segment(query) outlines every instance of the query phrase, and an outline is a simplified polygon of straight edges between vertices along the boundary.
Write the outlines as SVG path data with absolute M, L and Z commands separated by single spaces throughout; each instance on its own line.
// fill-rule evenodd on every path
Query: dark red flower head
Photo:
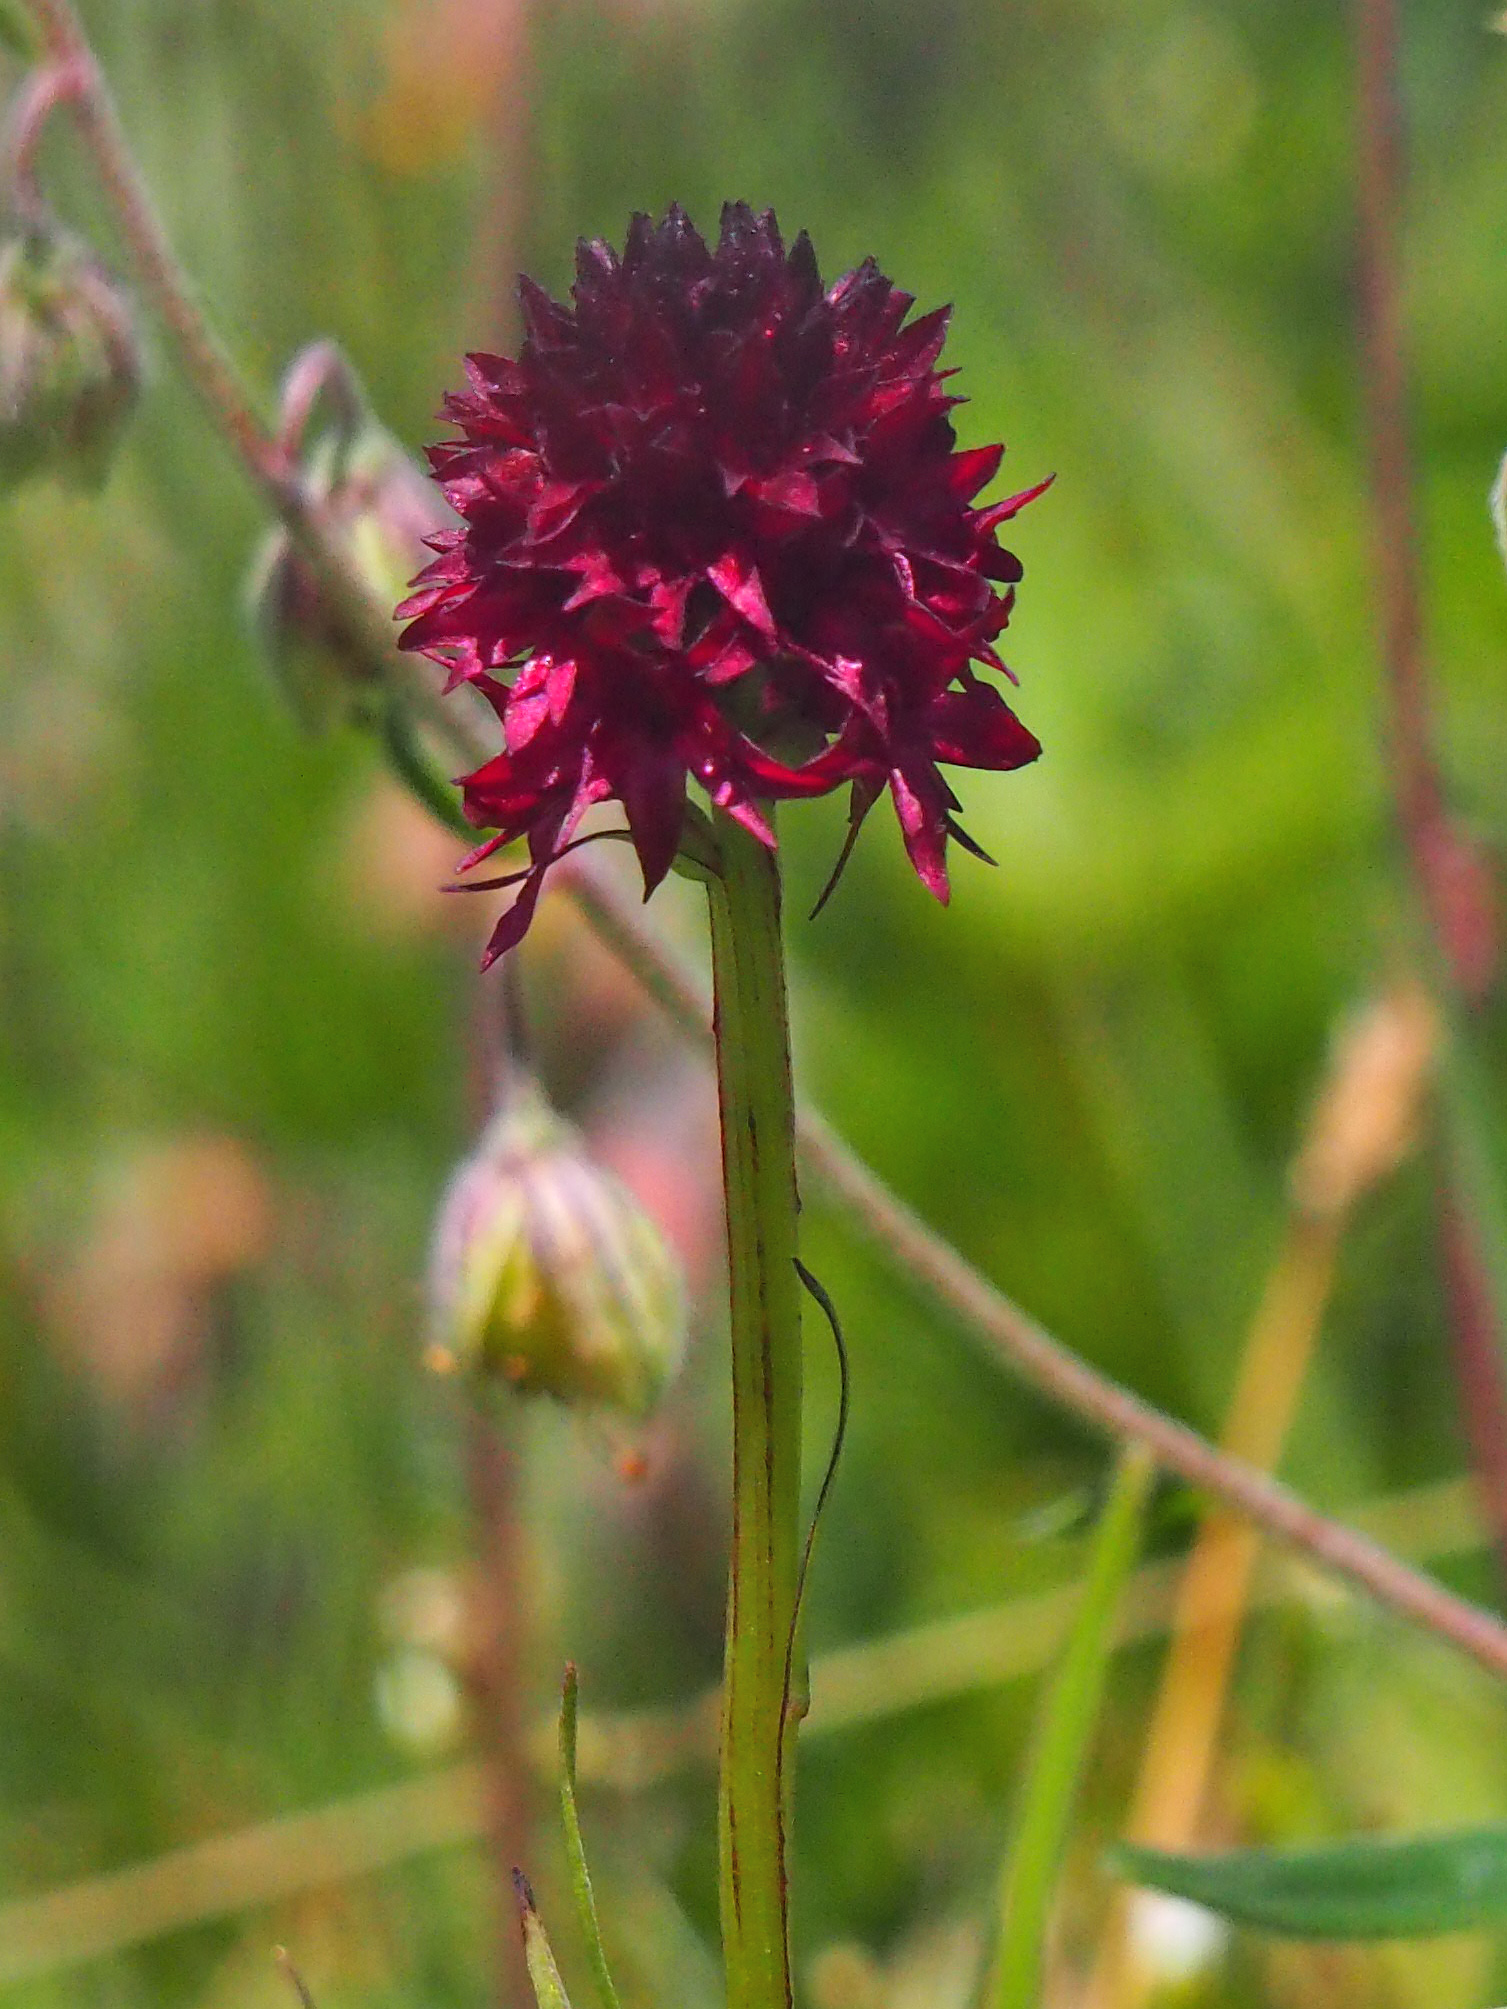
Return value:
M 940 355 L 949 310 L 906 323 L 913 302 L 868 261 L 824 291 L 808 237 L 785 249 L 774 216 L 729 204 L 712 250 L 677 206 L 657 225 L 635 215 L 620 259 L 605 242 L 581 242 L 571 308 L 521 281 L 525 336 L 518 358 L 468 357 L 470 389 L 444 406 L 462 438 L 430 451 L 435 474 L 463 525 L 430 540 L 438 555 L 416 581 L 403 640 L 483 691 L 501 720 L 505 749 L 463 781 L 466 816 L 494 834 L 465 863 L 526 835 L 532 864 L 490 944 L 489 961 L 524 934 L 545 874 L 592 803 L 621 802 L 649 891 L 668 871 L 683 835 L 688 777 L 733 818 L 773 843 L 760 803 L 851 787 L 853 829 L 888 783 L 911 862 L 932 893 L 947 899 L 945 850 L 958 806 L 938 763 L 1006 770 L 1036 759 L 1040 746 L 974 665 L 1003 670 L 993 644 L 1007 622 L 1021 566 L 994 535 L 1040 488 L 979 509 L 971 502 L 999 469 L 1002 447 L 957 451 Z

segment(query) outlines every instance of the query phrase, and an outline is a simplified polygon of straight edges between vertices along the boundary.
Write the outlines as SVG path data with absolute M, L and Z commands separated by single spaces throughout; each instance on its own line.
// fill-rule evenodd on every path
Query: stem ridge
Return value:
M 733 1505 L 719 1812 L 723 1926 L 729 2009 L 785 2009 L 792 1999 L 788 1941 L 787 1823 L 790 1775 L 786 1701 L 800 1649 L 795 1635 L 800 1571 L 801 1291 L 796 1265 L 795 1133 L 776 860 L 762 843 L 720 814 L 716 829 L 722 870 L 709 881 L 718 1079 L 728 1240 L 733 1409 Z

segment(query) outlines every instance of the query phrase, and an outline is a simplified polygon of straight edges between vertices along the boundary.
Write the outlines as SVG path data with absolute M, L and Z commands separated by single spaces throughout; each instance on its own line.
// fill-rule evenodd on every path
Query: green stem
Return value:
M 801 1307 L 797 1272 L 794 1112 L 781 936 L 779 868 L 771 851 L 724 815 L 716 820 L 721 867 L 709 880 L 718 1075 L 728 1233 L 733 1387 L 733 1516 L 723 1703 L 719 1822 L 722 1920 L 728 2009 L 786 2009 L 791 2000 L 787 1913 L 786 1820 L 789 1794 L 787 1656 L 794 1618 L 800 1553 Z
M 1098 1526 L 1081 1601 L 1064 1654 L 1034 1732 L 1001 1892 L 1001 1929 L 987 1999 L 992 2009 L 1034 2009 L 1039 2004 L 1047 1927 L 1078 1786 L 1097 1718 L 1113 1642 L 1120 1597 L 1137 1558 L 1144 1507 L 1155 1475 L 1155 1465 L 1145 1449 L 1133 1445 L 1121 1453 L 1110 1494 Z

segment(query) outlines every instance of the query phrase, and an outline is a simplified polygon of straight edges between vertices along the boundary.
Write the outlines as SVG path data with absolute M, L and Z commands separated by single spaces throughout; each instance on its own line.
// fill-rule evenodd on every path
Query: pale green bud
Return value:
M 312 496 L 324 506 L 328 522 L 345 540 L 376 605 L 394 606 L 428 555 L 423 540 L 451 520 L 437 489 L 385 427 L 367 415 L 349 440 L 327 435 L 311 454 L 304 477 Z M 320 586 L 284 528 L 274 526 L 258 547 L 247 582 L 247 602 L 253 625 L 285 697 L 305 730 L 318 733 L 358 711 L 371 686 L 371 667 L 329 615 Z
M 134 318 L 125 297 L 102 267 L 78 241 L 47 222 L 33 221 L 0 245 L 0 491 L 39 474 L 51 473 L 70 485 L 93 489 L 102 483 L 140 388 L 141 368 Z
M 685 1343 L 685 1292 L 678 1265 L 655 1224 L 621 1181 L 591 1160 L 578 1133 L 550 1109 L 535 1085 L 513 1084 L 474 1153 L 458 1170 L 441 1206 L 431 1261 L 434 1362 L 505 1379 L 524 1391 L 550 1394 L 572 1405 L 607 1408 L 636 1418 L 647 1414 L 682 1361 Z

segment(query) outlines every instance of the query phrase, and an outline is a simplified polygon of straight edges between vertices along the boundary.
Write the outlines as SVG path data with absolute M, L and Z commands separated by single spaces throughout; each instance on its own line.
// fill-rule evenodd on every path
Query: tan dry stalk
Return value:
M 1266 1472 L 1276 1468 L 1285 1446 L 1325 1313 L 1344 1229 L 1358 1200 L 1393 1171 L 1412 1145 L 1440 1034 L 1436 1012 L 1420 986 L 1404 981 L 1366 1008 L 1340 1033 L 1290 1177 L 1290 1204 L 1280 1245 L 1250 1331 L 1220 1443 L 1224 1452 Z M 1261 1539 L 1257 1527 L 1219 1509 L 1204 1520 L 1177 1591 L 1168 1652 L 1127 1827 L 1129 1839 L 1172 1851 L 1197 1841 Z M 1136 1894 L 1119 1892 L 1112 1904 L 1085 1999 L 1089 2009 L 1143 2009 L 1155 1985 L 1155 1973 L 1135 1942 Z

